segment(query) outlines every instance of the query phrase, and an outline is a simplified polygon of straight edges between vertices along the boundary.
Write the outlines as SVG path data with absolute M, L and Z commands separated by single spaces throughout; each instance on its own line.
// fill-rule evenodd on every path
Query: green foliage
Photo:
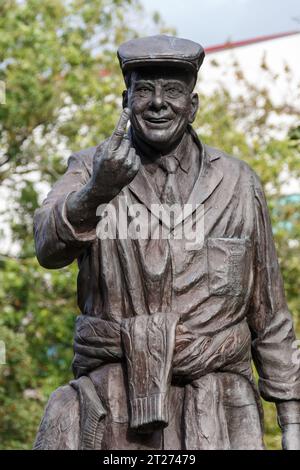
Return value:
M 19 449 L 31 447 L 46 400 L 50 393 L 63 383 L 67 383 L 71 377 L 70 365 L 72 360 L 72 341 L 75 317 L 77 312 L 75 287 L 76 281 L 76 266 L 48 273 L 40 267 L 34 258 L 18 259 L 1 256 L 0 261 L 0 307 L 1 311 L 0 324 L 0 339 L 6 343 L 6 364 L 0 366 L 0 448 L 14 448 Z
M 0 107 L 0 145 L 2 156 L 2 180 L 14 172 L 30 164 L 30 170 L 36 168 L 51 179 L 56 178 L 61 169 L 61 163 L 57 151 L 57 141 L 63 142 L 68 149 L 72 150 L 95 144 L 106 137 L 114 124 L 119 103 L 115 98 L 120 96 L 123 86 L 117 71 L 118 65 L 114 45 L 126 40 L 132 33 L 125 20 L 126 13 L 139 6 L 135 0 L 95 0 L 88 2 L 77 0 L 68 1 L 56 0 L 41 2 L 37 0 L 15 1 L 3 2 L 0 8 L 0 65 L 0 79 L 6 83 L 6 106 Z M 10 163 L 3 166 L 4 162 Z
M 97 144 L 109 135 L 114 126 L 121 107 L 121 93 L 124 86 L 115 54 L 117 44 L 137 33 L 130 27 L 130 17 L 139 14 L 138 0 L 50 0 L 46 2 L 35 0 L 9 0 L 0 4 L 0 80 L 5 80 L 7 93 L 5 106 L 0 106 L 0 180 L 8 201 L 1 217 L 11 228 L 13 246 L 11 250 L 0 249 L 0 339 L 6 343 L 7 359 L 5 365 L 0 365 L 0 449 L 30 449 L 49 394 L 71 378 L 72 342 L 75 317 L 78 312 L 76 304 L 76 264 L 62 270 L 48 271 L 40 267 L 35 259 L 32 232 L 32 216 L 46 189 L 40 183 L 52 184 L 64 172 L 67 156 L 71 151 Z M 274 105 L 267 91 L 248 84 L 235 64 L 236 79 L 247 90 L 233 99 L 225 89 L 220 88 L 210 96 L 201 96 L 201 110 L 197 119 L 196 128 L 205 142 L 223 149 L 247 161 L 257 171 L 266 187 L 289 304 L 297 322 L 300 315 L 299 280 L 300 276 L 299 254 L 300 224 L 297 205 L 291 199 L 282 204 L 282 184 L 292 176 L 299 178 L 300 130 L 296 128 L 278 135 L 276 127 L 269 119 L 274 113 L 280 116 L 294 112 Z M 279 448 L 280 442 L 273 404 L 266 406 L 267 443 L 270 448 Z M 154 18 L 156 30 L 166 30 L 157 14 Z
M 28 446 L 27 442 L 31 440 L 36 428 L 36 424 L 40 418 L 43 407 L 43 396 L 37 387 L 36 370 L 32 362 L 31 356 L 28 351 L 28 342 L 25 333 L 17 332 L 10 328 L 0 325 L 0 338 L 6 343 L 7 353 L 7 365 L 1 366 L 0 387 L 0 417 L 1 449 L 6 449 L 15 448 L 22 449 Z M 30 393 L 34 392 L 32 399 L 29 398 Z

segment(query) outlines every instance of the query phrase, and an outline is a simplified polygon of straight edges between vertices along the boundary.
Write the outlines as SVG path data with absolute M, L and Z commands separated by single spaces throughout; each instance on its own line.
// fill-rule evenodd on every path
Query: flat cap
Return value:
M 196 75 L 204 59 L 205 54 L 201 45 L 190 40 L 178 38 L 173 36 L 161 35 L 157 35 L 148 37 L 133 39 L 121 44 L 118 50 L 118 57 L 123 74 L 130 70 L 139 67 L 155 65 L 165 65 L 169 64 L 175 66 L 182 67 L 191 71 Z

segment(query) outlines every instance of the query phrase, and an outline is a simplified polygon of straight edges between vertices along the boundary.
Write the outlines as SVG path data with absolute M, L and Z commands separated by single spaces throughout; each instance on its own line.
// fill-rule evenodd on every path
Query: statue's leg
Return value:
M 76 450 L 79 448 L 80 426 L 80 417 L 79 402 L 77 392 L 69 385 L 58 388 L 50 397 L 44 415 L 39 428 L 34 446 L 34 449 L 41 450 Z

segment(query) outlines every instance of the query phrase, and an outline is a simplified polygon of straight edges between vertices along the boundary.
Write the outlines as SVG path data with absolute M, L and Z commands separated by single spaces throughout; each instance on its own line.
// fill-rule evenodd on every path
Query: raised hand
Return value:
M 140 166 L 140 159 L 131 145 L 130 141 L 126 136 L 126 128 L 130 115 L 129 109 L 125 108 L 122 113 L 118 123 L 110 139 L 105 147 L 101 146 L 96 150 L 94 157 L 92 182 L 94 189 L 102 195 L 104 194 L 115 195 L 119 193 L 122 189 L 130 183 L 138 171 Z
M 130 111 L 126 108 L 122 113 L 119 121 L 111 137 L 106 145 L 101 144 L 96 150 L 93 160 L 93 172 L 92 176 L 86 185 L 78 191 L 71 194 L 67 201 L 67 211 L 68 219 L 77 231 L 86 231 L 95 227 L 99 219 L 96 214 L 97 207 L 101 204 L 110 202 L 123 188 L 128 185 L 135 176 L 139 169 L 140 163 L 140 158 L 130 144 L 129 140 L 126 136 L 126 128 L 130 115 Z

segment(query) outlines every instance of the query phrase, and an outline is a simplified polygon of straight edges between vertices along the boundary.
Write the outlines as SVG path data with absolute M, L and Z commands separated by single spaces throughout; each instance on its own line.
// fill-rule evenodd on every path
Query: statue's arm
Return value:
M 283 448 L 295 448 L 300 449 L 300 362 L 297 356 L 297 346 L 292 317 L 288 309 L 285 297 L 283 284 L 273 238 L 271 222 L 263 190 L 257 177 L 254 178 L 254 185 L 256 208 L 255 273 L 253 298 L 248 317 L 253 336 L 253 359 L 259 374 L 259 386 L 261 394 L 265 399 L 276 403 L 278 415 L 278 420 L 283 432 Z
M 74 226 L 69 218 L 68 209 L 68 199 L 74 194 L 79 194 L 86 193 L 90 176 L 86 166 L 83 161 L 84 157 L 75 154 L 69 158 L 67 171 L 58 181 L 54 186 L 44 201 L 41 207 L 35 212 L 34 219 L 34 233 L 37 257 L 41 265 L 48 268 L 59 268 L 70 264 L 80 253 L 95 237 L 95 231 L 89 230 L 83 231 Z M 79 205 L 78 210 L 79 218 L 82 211 Z

